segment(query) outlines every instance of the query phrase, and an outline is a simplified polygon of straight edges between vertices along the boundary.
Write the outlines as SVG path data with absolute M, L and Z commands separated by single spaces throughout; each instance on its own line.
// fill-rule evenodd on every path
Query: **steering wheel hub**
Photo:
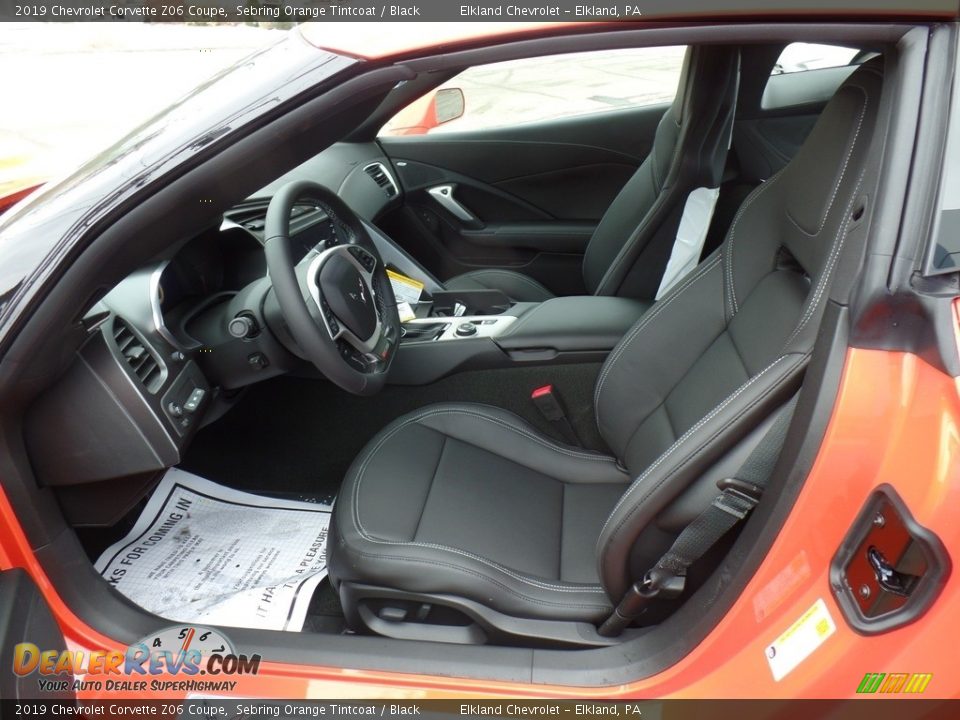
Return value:
M 328 378 L 349 392 L 368 396 L 383 387 L 399 340 L 399 316 L 383 263 L 365 225 L 347 205 L 329 189 L 308 181 L 296 181 L 281 188 L 273 198 L 267 211 L 265 249 L 269 274 L 278 303 L 299 354 L 313 362 Z M 297 202 L 308 197 L 346 228 L 346 242 L 332 246 L 318 245 L 299 262 L 294 254 L 290 237 L 290 213 Z
M 337 254 L 328 258 L 320 269 L 318 281 L 319 289 L 333 313 L 360 341 L 368 341 L 377 328 L 378 320 L 374 300 L 370 289 L 365 279 L 356 265 L 341 254 Z

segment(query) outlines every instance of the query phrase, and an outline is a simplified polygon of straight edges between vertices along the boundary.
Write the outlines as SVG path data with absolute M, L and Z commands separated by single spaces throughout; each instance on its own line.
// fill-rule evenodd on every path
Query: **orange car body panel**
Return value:
M 237 676 L 236 695 L 245 697 L 446 699 L 484 696 L 614 698 L 782 698 L 851 697 L 866 672 L 932 672 L 933 678 L 922 697 L 960 697 L 954 643 L 946 640 L 960 637 L 960 583 L 955 572 L 930 610 L 911 625 L 873 637 L 860 636 L 846 624 L 830 592 L 828 577 L 831 558 L 873 489 L 884 482 L 895 487 L 919 523 L 938 534 L 948 549 L 960 547 L 960 524 L 955 520 L 960 501 L 960 383 L 912 354 L 851 348 L 847 356 L 839 393 L 820 451 L 795 506 L 763 562 L 732 609 L 700 645 L 666 671 L 634 683 L 598 688 L 536 685 L 262 662 L 259 675 Z M 5 568 L 25 567 L 41 588 L 72 649 L 124 649 L 80 620 L 57 594 L 32 553 L 6 497 L 0 495 L 0 561 Z M 775 682 L 765 656 L 765 648 L 819 599 L 824 599 L 837 631 L 783 679 Z M 98 694 L 81 693 L 91 700 Z
M 29 181 L 27 186 L 16 190 L 15 191 L 0 197 L 0 213 L 11 207 L 25 198 L 41 187 L 43 183 L 37 183 L 33 181 Z

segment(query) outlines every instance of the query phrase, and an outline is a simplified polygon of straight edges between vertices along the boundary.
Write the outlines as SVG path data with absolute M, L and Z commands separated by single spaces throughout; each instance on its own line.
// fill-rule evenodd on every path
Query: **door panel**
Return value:
M 37 586 L 24 570 L 18 568 L 0 572 L 0 655 L 8 665 L 7 672 L 0 673 L 0 698 L 7 700 L 41 698 L 47 700 L 72 701 L 75 696 L 72 687 L 73 676 L 69 673 L 43 675 L 35 670 L 28 674 L 19 675 L 12 671 L 15 648 L 19 643 L 31 643 L 41 652 L 66 650 L 65 642 L 58 625 Z M 63 681 L 67 683 L 67 689 L 48 689 L 41 691 L 38 683 L 39 679 L 56 682 Z
M 404 211 L 384 220 L 385 228 L 436 275 L 445 279 L 473 269 L 499 267 L 520 270 L 560 294 L 584 293 L 581 271 L 583 253 L 595 226 L 611 202 L 649 152 L 657 125 L 669 105 L 656 105 L 481 131 L 380 138 L 385 153 L 391 160 L 405 193 Z

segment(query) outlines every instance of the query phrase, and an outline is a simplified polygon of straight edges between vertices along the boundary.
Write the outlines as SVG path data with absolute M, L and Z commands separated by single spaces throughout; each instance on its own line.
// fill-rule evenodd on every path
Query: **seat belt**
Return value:
M 632 585 L 614 611 L 597 630 L 603 637 L 616 637 L 656 599 L 668 599 L 678 597 L 684 590 L 687 569 L 704 555 L 737 524 L 743 521 L 758 503 L 769 480 L 784 443 L 796 403 L 796 396 L 780 410 L 773 423 L 733 477 L 719 480 L 717 485 L 721 492 L 707 508 L 683 529 L 670 548 L 643 578 Z

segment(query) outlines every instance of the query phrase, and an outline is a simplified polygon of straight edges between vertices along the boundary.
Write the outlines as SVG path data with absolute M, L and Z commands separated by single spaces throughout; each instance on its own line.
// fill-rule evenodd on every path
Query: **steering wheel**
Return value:
M 366 228 L 354 212 L 331 190 L 314 182 L 296 181 L 281 187 L 268 206 L 265 223 L 265 250 L 268 272 L 278 303 L 291 335 L 302 355 L 311 362 L 330 380 L 349 392 L 360 395 L 371 395 L 383 388 L 398 344 L 400 323 L 395 299 L 381 258 Z M 290 217 L 295 207 L 307 202 L 326 211 L 336 229 L 335 238 L 313 248 L 299 263 L 290 234 Z

